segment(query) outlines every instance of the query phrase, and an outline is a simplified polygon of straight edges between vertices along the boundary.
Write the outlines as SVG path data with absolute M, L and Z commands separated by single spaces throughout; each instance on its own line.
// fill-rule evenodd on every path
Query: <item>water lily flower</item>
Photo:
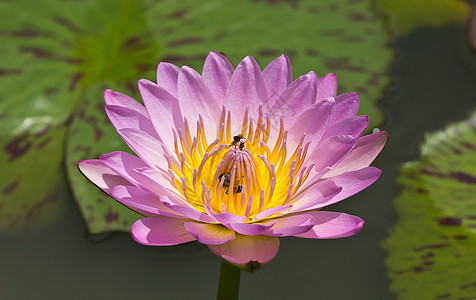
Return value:
M 368 116 L 356 116 L 359 105 L 358 93 L 337 94 L 337 79 L 333 73 L 319 78 L 312 71 L 293 81 L 290 63 L 285 55 L 278 57 L 261 70 L 256 61 L 250 56 L 243 59 L 235 69 L 226 57 L 216 52 L 211 52 L 205 60 L 202 75 L 187 66 L 180 68 L 168 63 L 159 63 L 156 83 L 143 79 L 139 81 L 139 88 L 144 105 L 125 95 L 111 90 L 105 90 L 106 113 L 119 134 L 137 156 L 118 151 L 103 155 L 98 159 L 79 161 L 79 168 L 86 177 L 119 202 L 144 216 L 132 225 L 131 234 L 138 243 L 154 246 L 176 245 L 196 240 L 207 245 L 214 254 L 246 271 L 255 270 L 275 257 L 279 247 L 279 237 L 291 236 L 315 239 L 325 239 L 346 237 L 358 233 L 365 222 L 360 218 L 349 214 L 320 210 L 325 206 L 341 201 L 369 186 L 379 177 L 381 171 L 370 165 L 386 143 L 387 134 L 382 132 L 361 136 L 368 125 Z

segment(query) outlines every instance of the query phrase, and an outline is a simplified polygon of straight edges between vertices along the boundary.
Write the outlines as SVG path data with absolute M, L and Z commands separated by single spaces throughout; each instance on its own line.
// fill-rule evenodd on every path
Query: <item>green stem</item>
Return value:
M 220 272 L 220 276 L 217 294 L 217 300 L 238 300 L 239 295 L 239 291 L 241 270 L 234 266 L 223 260 L 222 260 Z

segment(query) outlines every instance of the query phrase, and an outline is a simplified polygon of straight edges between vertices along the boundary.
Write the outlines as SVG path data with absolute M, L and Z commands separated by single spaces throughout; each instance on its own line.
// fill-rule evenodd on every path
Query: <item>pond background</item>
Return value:
M 476 105 L 476 60 L 468 45 L 465 25 L 450 24 L 439 28 L 416 28 L 406 35 L 390 39 L 390 47 L 396 51 L 392 62 L 385 70 L 392 80 L 385 90 L 376 93 L 379 99 L 378 107 L 384 112 L 385 121 L 376 127 L 390 134 L 389 143 L 373 165 L 383 170 L 381 178 L 369 188 L 347 200 L 332 206 L 327 209 L 358 215 L 367 222 L 362 232 L 351 238 L 332 240 L 311 240 L 295 238 L 283 238 L 277 257 L 256 273 L 242 273 L 240 299 L 396 299 L 397 295 L 390 292 L 389 287 L 391 283 L 385 263 L 388 254 L 382 247 L 382 241 L 388 237 L 390 228 L 398 221 L 391 202 L 400 193 L 396 182 L 399 167 L 405 162 L 418 159 L 420 146 L 425 132 L 441 130 L 449 123 L 464 120 Z M 19 231 L 12 228 L 3 231 L 0 240 L 0 299 L 83 299 L 87 297 L 93 299 L 109 298 L 122 299 L 213 299 L 216 293 L 220 261 L 204 246 L 196 242 L 172 247 L 147 247 L 135 243 L 127 232 L 116 232 L 91 235 L 74 199 L 73 192 L 69 189 L 65 196 L 60 197 L 62 205 L 61 212 L 49 224 L 28 226 Z M 9 173 L 9 169 L 2 165 L 2 173 Z M 278 5 L 292 5 L 295 1 Z M 294 72 L 295 78 L 301 74 Z

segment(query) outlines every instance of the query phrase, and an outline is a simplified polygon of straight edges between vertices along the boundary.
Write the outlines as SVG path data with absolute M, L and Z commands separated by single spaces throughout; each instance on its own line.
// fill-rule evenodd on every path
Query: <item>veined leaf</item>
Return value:
M 476 225 L 476 111 L 465 121 L 451 125 L 443 131 L 429 134 L 426 138 L 421 150 L 421 158 L 417 161 L 402 166 L 399 182 L 402 186 L 402 191 L 394 203 L 399 216 L 399 220 L 383 244 L 389 253 L 387 264 L 392 282 L 391 289 L 402 299 L 474 299 L 476 295 Z
M 78 158 L 96 158 L 100 154 L 116 150 L 123 144 L 99 112 L 104 105 L 100 88 L 111 88 L 115 86 L 119 90 L 137 98 L 136 82 L 141 76 L 155 81 L 155 69 L 159 61 L 168 61 L 180 65 L 185 64 L 199 70 L 203 64 L 203 60 L 210 50 L 222 51 L 236 64 L 247 55 L 253 55 L 263 67 L 272 59 L 283 53 L 290 56 L 295 77 L 314 69 L 320 76 L 334 71 L 339 77 L 339 93 L 358 91 L 361 97 L 361 114 L 370 114 L 371 128 L 382 122 L 382 116 L 375 104 L 388 80 L 385 73 L 393 53 L 385 46 L 386 38 L 381 21 L 370 10 L 370 1 L 325 0 L 319 1 L 306 0 L 295 2 L 201 0 L 197 1 L 134 1 L 130 0 L 76 1 L 45 0 L 40 2 L 18 1 L 0 2 L 0 52 L 4 58 L 0 63 L 0 84 L 3 100 L 0 104 L 0 120 L 3 130 L 2 139 L 4 146 L 25 134 L 35 136 L 47 123 L 63 134 L 55 137 L 56 147 L 49 156 L 32 148 L 22 153 L 23 164 L 27 165 L 34 161 L 42 161 L 46 165 L 59 165 L 63 157 L 64 127 L 72 123 L 67 141 L 67 166 L 70 180 L 80 208 L 91 233 L 97 233 L 114 229 L 127 230 L 136 216 L 129 213 L 127 218 L 125 209 L 111 199 L 101 198 L 112 203 L 110 207 L 99 204 L 102 194 L 83 179 L 76 168 Z M 43 178 L 35 194 L 46 194 L 56 189 L 55 180 Z M 41 170 L 24 167 L 19 171 L 22 178 L 31 178 L 41 177 Z M 0 162 L 2 169 L 14 168 L 8 159 L 8 151 L 3 152 Z M 0 189 L 8 188 L 17 179 L 7 174 Z M 110 210 L 118 216 L 113 223 L 104 221 L 104 217 Z M 17 185 L 19 196 L 22 189 L 34 184 L 25 180 L 24 186 Z M 87 118 L 95 118 L 101 121 L 87 123 Z M 59 179 L 63 174 L 56 173 Z

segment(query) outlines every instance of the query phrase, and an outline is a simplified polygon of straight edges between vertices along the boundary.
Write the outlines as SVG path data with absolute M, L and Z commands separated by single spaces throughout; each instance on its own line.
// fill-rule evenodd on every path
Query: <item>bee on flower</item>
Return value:
M 143 79 L 139 81 L 139 88 L 144 105 L 123 94 L 109 90 L 105 91 L 106 113 L 119 134 L 136 155 L 120 152 L 105 154 L 98 159 L 79 161 L 79 168 L 86 177 L 119 202 L 145 217 L 132 224 L 131 233 L 136 242 L 157 247 L 196 241 L 206 244 L 213 253 L 244 270 L 252 271 L 274 258 L 279 248 L 279 237 L 292 236 L 316 239 L 340 238 L 357 234 L 365 222 L 358 217 L 343 213 L 320 210 L 324 207 L 350 197 L 375 182 L 382 172 L 370 165 L 387 142 L 387 134 L 382 131 L 362 136 L 368 125 L 368 116 L 356 116 L 359 106 L 358 93 L 337 94 L 337 79 L 333 73 L 319 78 L 312 71 L 293 81 L 290 63 L 285 55 L 276 58 L 262 70 L 251 56 L 244 58 L 235 69 L 226 57 L 216 52 L 210 52 L 204 63 L 202 74 L 186 66 L 180 68 L 168 63 L 159 63 L 156 83 Z M 295 112 L 279 115 L 272 113 L 279 109 L 284 101 Z

